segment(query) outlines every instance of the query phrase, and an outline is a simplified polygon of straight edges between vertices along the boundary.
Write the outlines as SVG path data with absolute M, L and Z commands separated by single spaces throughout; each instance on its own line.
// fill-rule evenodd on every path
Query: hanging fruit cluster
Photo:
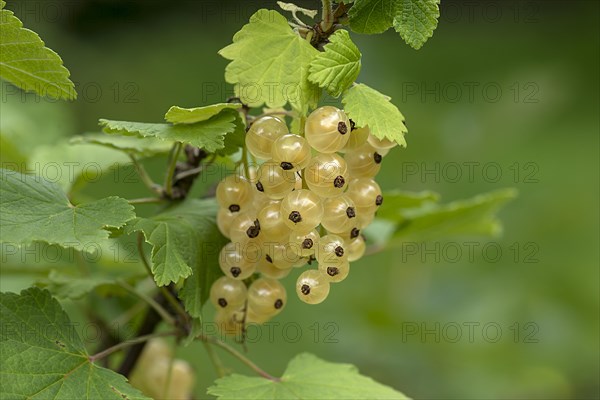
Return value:
M 236 333 L 246 324 L 265 322 L 284 309 L 287 299 L 286 290 L 279 281 L 284 278 L 295 268 L 305 268 L 296 281 L 296 293 L 301 300 L 310 304 L 319 304 L 329 295 L 330 284 L 343 281 L 348 275 L 351 262 L 360 259 L 365 251 L 365 240 L 359 231 L 370 224 L 383 200 L 381 189 L 374 179 L 381 167 L 382 158 L 397 143 L 378 139 L 370 134 L 368 127 L 356 127 L 342 110 L 327 105 L 314 110 L 306 119 L 304 136 L 290 133 L 284 121 L 274 116 L 263 116 L 252 123 L 246 135 L 246 147 L 252 156 L 265 161 L 257 168 L 249 169 L 247 176 L 229 175 L 218 184 L 216 196 L 220 208 L 217 219 L 220 231 L 231 240 L 221 251 L 219 263 L 224 275 L 214 283 L 211 289 L 210 298 L 217 311 L 216 321 L 225 332 Z

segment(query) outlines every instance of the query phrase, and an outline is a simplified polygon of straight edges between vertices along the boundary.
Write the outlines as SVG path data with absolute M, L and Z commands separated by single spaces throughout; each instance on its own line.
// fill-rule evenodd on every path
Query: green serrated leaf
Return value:
M 392 26 L 396 9 L 396 0 L 356 0 L 348 12 L 350 20 L 350 26 L 354 32 L 366 34 L 374 34 L 383 33 Z
M 75 99 L 77 95 L 73 83 L 69 78 L 69 71 L 64 67 L 61 57 L 50 49 L 46 47 L 44 43 L 36 33 L 23 27 L 22 22 L 15 16 L 13 12 L 4 8 L 5 4 L 3 1 L 0 5 L 0 77 L 27 91 L 32 91 L 43 96 L 59 99 Z
M 497 236 L 501 234 L 502 230 L 501 222 L 496 217 L 497 212 L 508 202 L 517 196 L 517 191 L 513 189 L 504 189 L 478 195 L 470 199 L 456 201 L 446 204 L 425 203 L 422 207 L 415 208 L 399 209 L 395 218 L 389 215 L 385 216 L 396 223 L 394 238 L 401 240 L 409 239 L 414 240 L 427 240 L 460 235 L 474 235 Z
M 239 109 L 242 105 L 238 103 L 218 103 L 212 105 L 193 108 L 184 108 L 176 106 L 172 106 L 165 115 L 165 121 L 175 124 L 190 124 L 205 121 L 218 114 L 225 109 Z
M 407 133 L 407 129 L 404 123 L 404 117 L 395 105 L 390 102 L 390 98 L 364 84 L 356 84 L 345 92 L 342 98 L 342 102 L 344 105 L 344 110 L 357 126 L 368 126 L 372 135 L 380 139 L 386 138 L 396 142 L 402 147 L 406 147 L 405 133 Z
M 202 148 L 209 152 L 216 152 L 225 148 L 225 139 L 226 135 L 239 129 L 238 125 L 240 120 L 239 115 L 236 111 L 228 110 L 223 110 L 218 114 L 204 121 L 191 124 L 178 124 L 148 123 L 121 121 L 116 121 L 101 119 L 100 123 L 105 133 L 144 137 L 155 137 L 164 141 L 173 142 L 179 141 L 194 146 Z
M 311 62 L 309 80 L 323 88 L 325 88 L 330 95 L 337 97 L 355 81 L 359 74 L 361 67 L 361 53 L 349 36 L 348 31 L 344 30 L 339 30 L 329 37 L 329 42 L 324 48 L 324 52 L 319 53 Z
M 171 147 L 169 143 L 153 137 L 121 136 L 109 135 L 105 133 L 90 133 L 72 137 L 69 143 L 74 145 L 83 144 L 92 144 L 106 147 L 112 149 L 135 155 L 139 158 L 151 157 L 160 154 L 164 154 L 168 153 Z
M 295 110 L 304 111 L 316 104 L 319 90 L 308 80 L 310 62 L 319 52 L 291 29 L 285 17 L 273 10 L 261 9 L 251 16 L 249 23 L 234 35 L 233 43 L 222 49 L 219 54 L 231 61 L 226 68 L 225 77 L 227 82 L 235 85 L 235 94 L 246 104 L 253 107 L 259 107 L 264 104 L 272 108 L 282 107 L 288 102 Z
M 152 245 L 152 270 L 156 283 L 161 286 L 178 281 L 183 278 L 198 280 L 202 278 L 206 269 L 214 268 L 213 261 L 217 261 L 216 255 L 213 260 L 210 255 L 220 250 L 222 239 L 216 227 L 215 218 L 217 207 L 214 200 L 201 200 L 191 199 L 151 218 L 137 218 L 126 225 L 125 232 L 130 233 L 138 231 L 143 232 L 147 242 Z M 200 310 L 196 302 L 206 299 L 207 292 L 197 293 L 190 288 L 182 290 L 182 300 L 193 316 L 200 316 Z M 193 274 L 198 274 L 191 278 L 187 278 Z M 195 295 L 201 296 L 196 299 Z
M 397 0 L 397 7 L 395 17 L 393 23 L 394 28 L 409 45 L 415 49 L 420 49 L 430 37 L 432 37 L 434 31 L 437 27 L 439 15 L 439 6 L 440 0 Z
M 0 332 L 0 380 L 0 398 L 22 399 L 43 398 L 63 399 L 150 400 L 128 384 L 126 378 L 110 370 L 98 366 L 91 362 L 84 345 L 76 331 L 75 327 L 57 301 L 53 299 L 48 291 L 37 288 L 29 288 L 19 295 L 12 293 L 0 293 L 0 313 L 2 317 L 2 328 Z
M 418 50 L 431 37 L 438 24 L 440 0 L 356 0 L 349 11 L 350 25 L 355 32 L 369 34 L 375 34 L 384 32 L 392 26 L 411 47 Z
M 128 221 L 135 217 L 132 206 L 124 199 L 117 197 L 110 197 L 93 202 L 76 206 L 72 204 L 58 185 L 47 181 L 39 177 L 24 175 L 14 171 L 0 169 L 0 232 L 0 242 L 7 243 L 24 244 L 39 241 L 84 251 L 87 245 L 100 243 L 108 239 L 109 233 L 105 228 L 120 228 Z
M 408 399 L 406 396 L 390 387 L 379 383 L 359 373 L 356 367 L 352 365 L 327 362 L 311 354 L 303 353 L 295 357 L 288 365 L 279 383 L 260 377 L 251 377 L 235 374 L 218 379 L 213 386 L 208 388 L 208 394 L 216 396 L 219 400 L 266 399 L 367 399 Z

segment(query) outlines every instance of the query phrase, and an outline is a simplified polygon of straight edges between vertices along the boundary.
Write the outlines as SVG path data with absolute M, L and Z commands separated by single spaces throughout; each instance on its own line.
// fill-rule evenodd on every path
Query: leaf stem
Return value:
M 176 142 L 171 149 L 168 160 L 168 168 L 167 173 L 164 184 L 164 188 L 166 195 L 170 198 L 172 197 L 173 181 L 175 171 L 178 159 L 183 146 L 181 142 Z
M 137 290 L 122 280 L 118 280 L 117 284 L 126 290 L 135 295 L 147 303 L 170 325 L 175 326 L 176 322 L 170 314 L 159 304 L 155 300 L 143 293 Z
M 223 349 L 235 357 L 258 374 L 263 377 L 272 381 L 279 382 L 282 380 L 269 374 L 263 370 L 253 362 L 245 356 L 235 349 L 229 345 L 214 337 L 211 337 L 201 334 L 196 337 L 206 343 L 213 344 Z
M 154 182 L 147 172 L 144 167 L 137 159 L 132 153 L 127 153 L 132 162 L 140 178 L 144 184 L 148 189 L 154 193 L 161 195 L 162 193 L 162 187 L 158 184 Z
M 321 28 L 324 32 L 328 32 L 332 28 L 334 20 L 334 15 L 332 5 L 332 0 L 322 0 L 322 20 L 320 24 Z
M 98 360 L 108 356 L 113 353 L 122 349 L 132 346 L 136 344 L 145 342 L 151 339 L 159 337 L 172 336 L 178 333 L 176 331 L 169 331 L 165 332 L 161 332 L 145 335 L 126 341 L 120 343 L 88 357 L 90 362 L 94 362 Z
M 216 371 L 218 377 L 221 378 L 225 376 L 227 372 L 220 358 L 213 348 L 211 344 L 203 340 L 203 344 L 210 359 Z

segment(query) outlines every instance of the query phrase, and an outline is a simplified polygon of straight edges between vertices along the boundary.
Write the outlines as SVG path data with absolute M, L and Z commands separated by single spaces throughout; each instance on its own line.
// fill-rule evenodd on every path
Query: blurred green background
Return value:
M 292 296 L 285 311 L 248 342 L 248 356 L 273 374 L 280 374 L 294 354 L 308 351 L 328 360 L 355 363 L 362 372 L 417 399 L 585 399 L 599 397 L 599 44 L 599 3 L 595 1 L 507 1 L 471 2 L 443 1 L 441 22 L 432 39 L 419 51 L 411 50 L 394 31 L 378 36 L 353 36 L 363 54 L 363 67 L 359 80 L 391 96 L 407 119 L 409 148 L 391 152 L 378 179 L 384 189 L 432 190 L 440 193 L 445 201 L 464 198 L 486 191 L 516 186 L 521 194 L 500 215 L 505 227 L 502 238 L 456 238 L 424 244 L 412 242 L 356 262 L 348 279 L 335 287 L 325 304 L 309 307 Z M 79 100 L 69 103 L 42 100 L 3 86 L 1 107 L 2 163 L 28 160 L 33 154 L 43 161 L 65 159 L 58 143 L 70 135 L 97 130 L 98 118 L 159 122 L 170 105 L 194 106 L 223 101 L 232 91 L 222 80 L 226 61 L 216 54 L 258 7 L 276 8 L 275 2 L 231 1 L 30 1 L 10 1 L 8 7 L 61 55 L 79 89 Z M 145 197 L 143 185 L 105 177 L 94 186 L 81 189 L 80 198 L 116 193 L 129 197 Z M 181 352 L 196 367 L 198 398 L 216 377 L 200 344 Z M 37 275 L 16 275 L 3 268 L 1 290 L 18 291 L 36 279 Z M 224 356 L 229 366 L 249 374 L 239 363 Z M 156 174 L 164 160 L 150 160 Z M 301 3 L 308 8 L 318 8 L 318 1 Z M 92 150 L 89 157 L 102 157 L 102 153 Z

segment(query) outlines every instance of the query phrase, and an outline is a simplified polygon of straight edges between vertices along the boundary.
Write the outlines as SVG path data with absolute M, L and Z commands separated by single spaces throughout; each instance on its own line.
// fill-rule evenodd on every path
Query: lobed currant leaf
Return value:
M 308 80 L 310 62 L 319 52 L 291 29 L 285 17 L 273 10 L 261 9 L 251 16 L 249 23 L 234 35 L 233 43 L 220 50 L 219 54 L 230 61 L 226 68 L 225 75 L 226 81 L 234 85 L 236 96 L 251 107 L 259 107 L 264 104 L 271 108 L 283 107 L 288 102 L 295 110 L 304 111 L 316 104 L 317 91 L 315 85 Z
M 218 103 L 213 105 L 191 108 L 184 108 L 177 106 L 172 106 L 165 115 L 165 121 L 175 124 L 190 124 L 205 121 L 218 114 L 225 109 L 239 109 L 242 105 L 238 103 Z
M 337 97 L 355 81 L 359 74 L 361 67 L 361 53 L 350 37 L 348 31 L 344 30 L 339 30 L 329 37 L 330 42 L 324 46 L 324 51 L 318 54 L 311 62 L 309 80 L 323 88 L 325 88 L 330 95 Z
M 390 387 L 379 383 L 370 378 L 360 374 L 355 366 L 348 364 L 331 363 L 318 358 L 312 354 L 302 353 L 291 360 L 279 382 L 259 377 L 249 377 L 237 374 L 233 374 L 217 380 L 214 385 L 208 388 L 208 394 L 216 396 L 219 400 L 258 399 L 371 399 L 408 399 L 406 396 Z
M 406 147 L 406 141 L 404 136 L 407 131 L 404 121 L 404 117 L 395 105 L 390 102 L 390 98 L 364 84 L 356 84 L 345 92 L 342 98 L 342 102 L 344 105 L 344 110 L 357 126 L 368 126 L 372 135 L 380 139 L 388 139 L 396 142 L 401 146 Z
M 77 95 L 73 83 L 69 78 L 70 73 L 63 65 L 62 60 L 58 54 L 46 47 L 44 43 L 36 33 L 23 27 L 22 22 L 15 16 L 13 12 L 5 9 L 6 1 L 0 1 L 0 77 L 27 91 L 33 91 L 40 95 L 58 99 L 75 99 Z
M 18 295 L 14 293 L 0 293 L 0 311 L 3 328 L 0 333 L 0 356 L 2 360 L 0 364 L 0 398 L 48 398 L 81 399 L 148 400 L 150 399 L 128 384 L 125 377 L 105 368 L 99 367 L 90 360 L 82 340 L 77 333 L 75 327 L 59 304 L 47 291 L 35 287 L 24 290 Z
M 124 199 L 114 196 L 81 205 L 73 205 L 59 186 L 39 177 L 21 174 L 10 170 L 0 169 L 0 232 L 0 242 L 7 243 L 26 244 L 35 241 L 39 241 L 84 251 L 90 243 L 98 244 L 108 239 L 109 231 L 105 228 L 120 228 L 128 221 L 135 217 L 132 206 Z

